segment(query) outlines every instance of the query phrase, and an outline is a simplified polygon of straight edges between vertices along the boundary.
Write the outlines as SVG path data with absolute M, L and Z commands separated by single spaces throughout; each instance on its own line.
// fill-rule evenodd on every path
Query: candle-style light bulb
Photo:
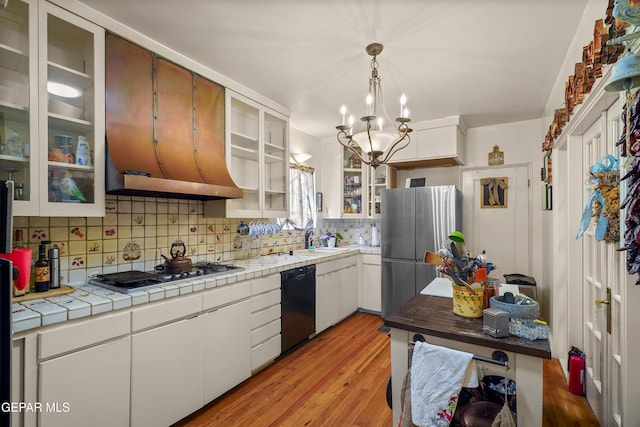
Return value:
M 406 97 L 403 93 L 400 99 L 401 110 L 400 117 L 405 117 L 404 115 L 405 111 Z
M 345 119 L 346 111 L 346 106 L 342 105 L 340 109 L 341 117 L 341 124 L 344 125 L 345 125 Z
M 377 120 L 378 125 L 379 127 L 379 131 L 382 131 L 383 129 L 383 122 L 384 122 L 382 117 L 379 117 Z
M 353 133 L 353 125 L 355 120 L 353 116 L 354 115 L 350 115 L 348 119 L 349 129 L 349 135 L 352 135 Z
M 409 109 L 405 107 L 404 109 L 404 113 L 402 117 L 405 118 L 409 118 Z
M 373 102 L 373 98 L 371 94 L 369 93 L 366 98 L 367 111 L 367 115 L 371 115 L 371 107 Z

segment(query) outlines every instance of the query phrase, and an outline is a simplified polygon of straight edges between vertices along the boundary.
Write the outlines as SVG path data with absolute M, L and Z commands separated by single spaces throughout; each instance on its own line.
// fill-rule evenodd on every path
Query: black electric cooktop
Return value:
M 152 272 L 147 272 L 136 270 L 98 275 L 94 278 L 89 280 L 89 283 L 122 293 L 129 293 L 135 291 L 147 289 L 162 284 L 184 279 L 200 277 L 208 277 L 233 273 L 244 270 L 244 268 L 225 263 L 211 262 L 200 262 L 193 265 L 191 270 L 178 273 L 164 273 L 164 265 L 160 265 Z

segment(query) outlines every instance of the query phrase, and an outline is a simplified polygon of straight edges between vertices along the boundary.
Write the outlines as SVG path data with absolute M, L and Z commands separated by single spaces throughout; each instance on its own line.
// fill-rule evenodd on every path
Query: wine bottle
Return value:
M 49 290 L 50 282 L 50 266 L 49 261 L 46 256 L 46 245 L 50 242 L 46 241 L 42 241 L 39 246 L 39 253 L 38 258 L 35 264 L 35 292 L 45 292 Z

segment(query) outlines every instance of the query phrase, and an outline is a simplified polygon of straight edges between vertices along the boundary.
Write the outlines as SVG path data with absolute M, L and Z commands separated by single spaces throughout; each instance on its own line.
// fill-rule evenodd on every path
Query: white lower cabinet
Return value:
M 204 405 L 204 353 L 205 341 L 203 340 L 205 319 L 203 315 L 180 321 L 135 334 L 131 337 L 131 427 L 147 427 L 168 426 L 197 410 Z
M 226 306 L 204 315 L 205 374 L 204 397 L 205 403 L 213 400 L 246 379 L 251 375 L 251 302 L 247 299 L 240 302 Z
M 362 286 L 360 292 L 361 298 L 359 306 L 366 310 L 378 312 L 381 312 L 381 259 L 380 255 L 362 254 L 362 275 L 361 280 Z
M 329 262 L 318 264 L 316 271 L 316 334 L 344 319 L 357 310 L 358 306 L 358 280 L 357 255 Z
M 339 271 L 340 298 L 339 321 L 347 317 L 353 313 L 358 309 L 358 273 L 356 265 L 352 265 Z
M 280 274 L 272 275 L 252 280 L 251 285 L 251 368 L 253 373 L 270 363 L 280 355 L 281 351 L 281 279 Z
M 43 407 L 39 415 L 39 425 L 48 427 L 89 426 L 97 426 L 112 427 L 129 425 L 129 387 L 130 341 L 129 336 L 110 342 L 62 356 L 40 363 L 39 376 L 39 401 Z
M 327 273 L 328 274 L 317 275 L 316 280 L 316 333 L 323 331 L 337 322 L 340 316 L 340 306 L 337 302 L 337 297 L 340 293 L 340 289 L 337 272 Z
M 130 318 L 127 312 L 108 314 L 95 318 L 64 323 L 57 327 L 44 328 L 37 333 L 38 345 L 37 357 L 38 365 L 38 393 L 37 400 L 42 406 L 37 418 L 39 426 L 129 426 L 129 416 Z M 34 425 L 29 422 L 24 425 Z

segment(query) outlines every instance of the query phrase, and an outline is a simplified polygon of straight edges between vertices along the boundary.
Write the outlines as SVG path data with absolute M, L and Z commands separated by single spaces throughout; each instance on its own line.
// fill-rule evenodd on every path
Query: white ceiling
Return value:
M 79 0 L 86 5 L 290 109 L 292 127 L 317 137 L 335 136 L 341 104 L 345 104 L 359 117 L 364 106 L 370 68 L 365 46 L 372 41 L 384 43 L 384 50 L 378 59 L 388 114 L 397 117 L 400 94 L 406 94 L 412 120 L 419 121 L 461 114 L 468 128 L 536 118 L 541 116 L 588 0 L 196 0 Z

